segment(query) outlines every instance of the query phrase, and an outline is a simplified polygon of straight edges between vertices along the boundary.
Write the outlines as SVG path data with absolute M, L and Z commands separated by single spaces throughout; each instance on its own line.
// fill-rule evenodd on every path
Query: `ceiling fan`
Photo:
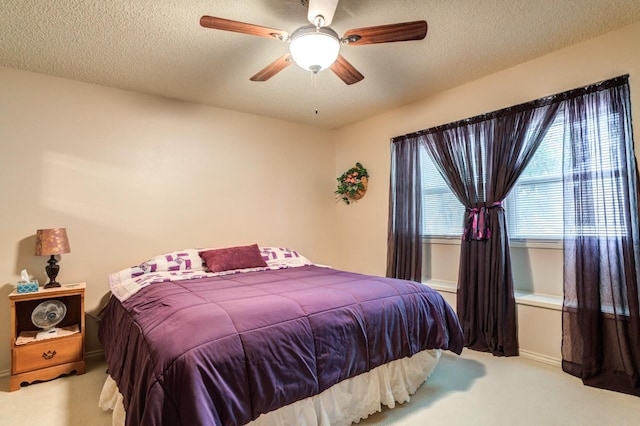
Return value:
M 423 20 L 360 28 L 348 30 L 341 38 L 330 26 L 339 0 L 301 0 L 303 4 L 308 3 L 308 19 L 311 24 L 299 27 L 290 35 L 285 31 L 206 15 L 201 17 L 200 23 L 202 27 L 277 39 L 289 43 L 289 52 L 283 55 L 251 77 L 251 81 L 266 81 L 295 61 L 303 69 L 316 73 L 324 69 L 329 68 L 348 85 L 361 81 L 365 77 L 339 53 L 341 45 L 361 45 L 425 39 L 427 31 L 427 22 Z

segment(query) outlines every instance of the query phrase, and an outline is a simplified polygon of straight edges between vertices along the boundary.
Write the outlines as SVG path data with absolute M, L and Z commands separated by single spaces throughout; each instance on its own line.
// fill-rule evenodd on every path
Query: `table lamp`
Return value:
M 56 280 L 59 271 L 59 267 L 55 258 L 55 255 L 70 253 L 69 243 L 66 231 L 66 228 L 55 228 L 51 229 L 38 229 L 36 235 L 36 240 L 35 255 L 40 256 L 51 256 L 45 269 L 48 277 L 49 281 L 44 288 L 60 287 L 61 285 Z

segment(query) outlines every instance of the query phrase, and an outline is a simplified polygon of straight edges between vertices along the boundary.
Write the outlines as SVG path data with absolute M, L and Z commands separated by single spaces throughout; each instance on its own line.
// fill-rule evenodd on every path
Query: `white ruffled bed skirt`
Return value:
M 306 426 L 347 426 L 366 418 L 371 414 L 381 411 L 383 404 L 393 409 L 396 403 L 410 402 L 410 396 L 426 381 L 437 364 L 441 354 L 441 350 L 428 350 L 419 353 L 410 358 L 400 359 L 378 367 L 370 371 L 339 383 L 319 394 L 262 415 L 247 425 L 252 426 L 295 425 Z M 101 393 L 99 405 L 103 410 L 113 410 L 113 426 L 121 426 L 125 424 L 125 413 L 122 398 L 113 379 L 108 376 Z

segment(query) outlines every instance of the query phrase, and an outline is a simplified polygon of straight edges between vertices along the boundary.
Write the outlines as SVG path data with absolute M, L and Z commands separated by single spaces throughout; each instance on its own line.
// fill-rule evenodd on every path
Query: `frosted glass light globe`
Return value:
M 302 68 L 316 73 L 329 67 L 334 63 L 338 56 L 340 48 L 340 42 L 337 33 L 328 27 L 323 27 L 317 28 L 313 25 L 309 25 L 298 28 L 291 36 L 290 49 L 291 56 L 296 64 Z

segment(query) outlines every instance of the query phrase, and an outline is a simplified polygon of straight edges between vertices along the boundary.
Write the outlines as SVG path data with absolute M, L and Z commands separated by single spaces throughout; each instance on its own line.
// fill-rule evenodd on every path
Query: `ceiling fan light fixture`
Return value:
M 303 69 L 316 73 L 329 67 L 335 62 L 338 56 L 340 48 L 340 41 L 336 32 L 328 27 L 317 27 L 313 25 L 309 25 L 298 28 L 291 36 L 290 47 L 290 53 L 295 63 Z

